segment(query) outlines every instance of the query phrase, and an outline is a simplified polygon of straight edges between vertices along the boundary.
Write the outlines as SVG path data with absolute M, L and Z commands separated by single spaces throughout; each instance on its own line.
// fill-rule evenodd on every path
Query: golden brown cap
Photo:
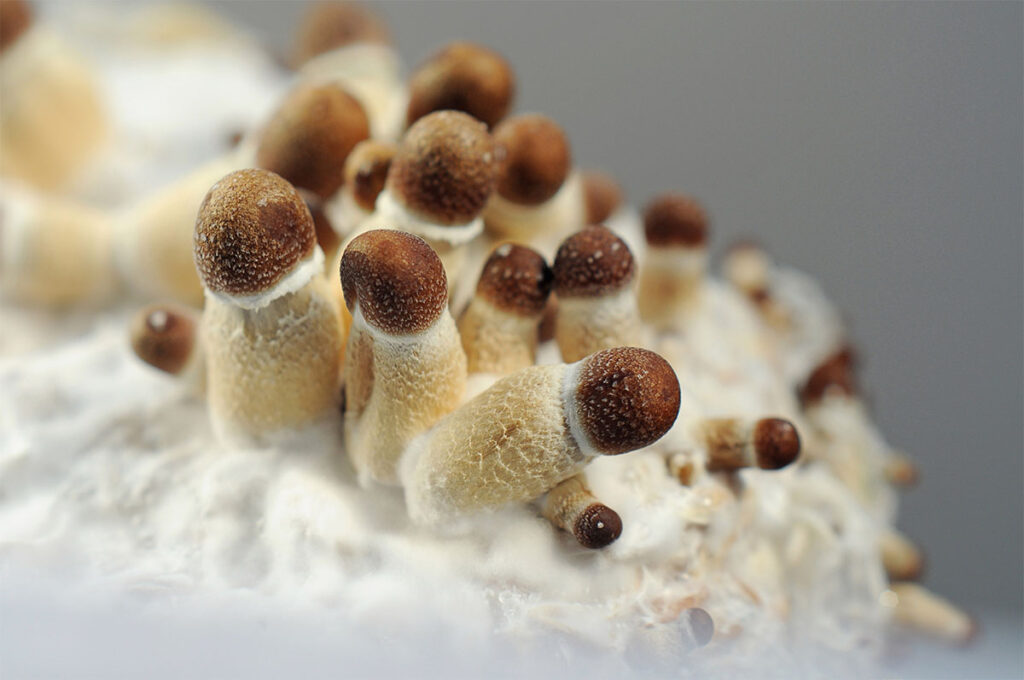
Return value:
M 393 335 L 406 335 L 426 330 L 440 317 L 447 304 L 447 279 L 442 263 L 431 247 L 419 237 L 403 232 L 387 230 L 373 230 L 359 235 L 346 248 L 341 261 L 340 274 L 346 305 L 353 311 L 357 300 L 365 319 L 374 327 Z
M 678 414 L 680 403 L 680 388 L 676 375 L 670 365 L 659 355 L 641 348 L 619 347 L 595 353 L 583 360 L 575 393 L 580 424 L 594 447 L 601 453 L 607 455 L 620 454 L 650 445 L 662 437 L 672 426 Z
M 524 114 L 504 120 L 493 131 L 495 143 L 503 152 L 498 174 L 497 191 L 504 198 L 514 203 L 526 205 L 537 205 L 545 202 L 556 194 L 567 178 L 571 165 L 571 154 L 568 141 L 561 127 L 554 120 L 539 114 Z
M 445 225 L 460 225 L 472 221 L 481 213 L 494 189 L 496 169 L 494 141 L 483 124 L 466 114 L 454 111 L 443 111 L 427 115 L 418 121 L 406 132 L 388 174 L 387 187 L 395 199 L 415 214 L 435 223 Z
M 647 207 L 644 214 L 644 229 L 647 242 L 655 247 L 674 246 L 694 247 L 705 244 L 708 238 L 708 219 L 701 205 L 692 198 L 679 194 L 665 194 L 654 199 Z
M 374 210 L 377 198 L 383 189 L 393 159 L 397 151 L 397 146 L 389 142 L 367 139 L 356 145 L 348 156 L 344 169 L 345 182 L 350 189 L 357 205 L 365 211 L 370 212 Z
M 578 517 L 573 528 L 574 535 L 581 546 L 591 549 L 601 549 L 611 544 L 621 535 L 622 523 L 620 516 L 612 508 L 600 503 L 595 503 L 588 506 Z
M 387 28 L 379 18 L 363 6 L 352 2 L 320 2 L 310 6 L 299 26 L 296 34 L 292 60 L 293 65 L 296 69 L 312 58 L 321 54 L 347 45 L 359 43 L 376 43 L 387 44 L 391 41 Z
M 855 372 L 856 359 L 851 347 L 843 347 L 835 353 L 827 358 L 816 367 L 799 391 L 800 400 L 805 406 L 821 401 L 827 394 L 832 393 L 855 397 L 859 393 Z
M 151 305 L 138 311 L 131 322 L 130 339 L 131 345 L 136 355 L 146 363 L 162 371 L 172 374 L 179 374 L 187 364 L 193 352 L 196 336 L 196 314 L 191 310 L 175 305 Z
M 246 169 L 230 173 L 215 184 L 207 194 L 200 207 L 193 238 L 194 256 L 199 275 L 205 287 L 212 292 L 233 295 L 251 295 L 265 292 L 292 271 L 294 267 L 313 253 L 316 243 L 315 229 L 309 210 L 294 187 L 278 175 L 263 169 Z
M 552 287 L 553 275 L 543 257 L 531 248 L 519 244 L 503 243 L 495 249 L 485 263 L 475 292 L 498 308 L 511 313 L 528 317 L 540 315 L 544 309 Z
M 800 438 L 796 428 L 790 421 L 777 418 L 765 418 L 759 420 L 755 425 L 753 436 L 758 468 L 769 470 L 776 470 L 786 467 L 798 458 L 801 448 Z
M 292 90 L 262 131 L 256 157 L 259 166 L 277 173 L 297 187 L 308 190 L 325 199 L 334 194 L 344 181 L 346 159 L 354 146 L 369 137 L 369 122 L 364 110 L 358 101 L 339 86 L 329 84 L 302 84 Z
M 635 266 L 633 256 L 625 242 L 604 226 L 598 225 L 587 227 L 566 239 L 558 249 L 553 267 L 555 292 L 562 297 L 599 297 L 618 291 L 631 283 L 635 272 Z
M 33 23 L 33 12 L 29 3 L 22 0 L 0 0 L 0 53 L 13 44 Z
M 406 124 L 411 125 L 422 117 L 434 111 L 453 110 L 465 112 L 492 127 L 506 116 L 515 95 L 515 78 L 511 67 L 503 57 L 490 49 L 468 42 L 453 42 L 431 57 L 412 74 L 409 83 L 409 102 L 407 111 Z
M 597 224 L 603 222 L 617 211 L 622 201 L 622 194 L 620 186 L 612 177 L 604 173 L 593 171 L 583 172 L 582 177 L 587 224 Z

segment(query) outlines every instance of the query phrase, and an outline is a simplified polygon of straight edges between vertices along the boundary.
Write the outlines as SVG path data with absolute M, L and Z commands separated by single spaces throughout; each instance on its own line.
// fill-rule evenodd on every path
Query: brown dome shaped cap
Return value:
M 511 313 L 529 317 L 540 315 L 545 308 L 552 286 L 553 274 L 542 256 L 531 248 L 519 244 L 505 243 L 496 247 L 485 263 L 475 292 L 498 308 Z
M 819 402 L 829 393 L 834 393 L 849 396 L 856 396 L 859 392 L 855 373 L 856 357 L 851 347 L 845 346 L 821 362 L 813 371 L 799 391 L 800 400 L 805 406 Z
M 162 371 L 172 374 L 179 374 L 186 365 L 192 355 L 195 344 L 197 323 L 195 313 L 191 310 L 175 305 L 152 305 L 139 310 L 132 320 L 130 330 L 130 341 L 135 354 L 146 363 Z
M 587 227 L 566 239 L 558 249 L 553 267 L 555 292 L 561 297 L 599 297 L 615 292 L 630 284 L 635 272 L 634 258 L 625 242 L 604 226 L 597 225 Z
M 556 194 L 566 180 L 571 167 L 571 153 L 569 143 L 561 127 L 553 120 L 546 116 L 538 114 L 525 114 L 509 118 L 500 123 L 493 131 L 495 143 L 504 153 L 498 170 L 497 191 L 502 197 L 516 204 L 533 205 L 544 203 Z
M 496 170 L 495 149 L 493 139 L 483 124 L 469 115 L 455 111 L 442 111 L 427 115 L 415 123 L 406 133 L 392 162 L 386 185 L 393 196 L 411 212 L 437 224 L 458 225 L 472 221 L 481 213 L 494 189 Z
M 30 4 L 21 0 L 0 0 L 0 53 L 13 44 L 33 23 L 33 12 Z
M 297 68 L 314 57 L 334 49 L 357 43 L 371 43 L 390 44 L 390 37 L 387 28 L 377 16 L 362 5 L 351 2 L 319 2 L 310 6 L 303 18 L 296 33 L 292 60 L 293 66 Z
M 507 115 L 515 95 L 515 77 L 510 65 L 502 56 L 483 46 L 468 42 L 453 42 L 442 49 L 417 68 L 410 78 L 406 124 L 411 125 L 422 117 L 434 111 L 453 110 L 465 112 L 492 127 Z
M 587 171 L 582 174 L 582 178 L 587 224 L 597 224 L 603 222 L 616 212 L 622 203 L 622 192 L 618 183 L 609 175 L 595 171 Z
M 708 219 L 702 207 L 696 200 L 681 194 L 671 193 L 657 197 L 648 204 L 644 214 L 644 229 L 647 242 L 653 246 L 678 246 L 693 247 L 705 244 L 708 238 Z
M 366 320 L 374 327 L 393 335 L 410 334 L 426 330 L 440 317 L 447 304 L 447 279 L 442 263 L 431 247 L 419 237 L 403 232 L 387 230 L 373 230 L 359 235 L 346 248 L 341 261 L 340 274 L 346 305 L 352 311 L 357 301 Z
M 675 422 L 680 407 L 680 387 L 674 370 L 662 357 L 648 350 L 630 347 L 619 347 L 595 353 L 583 360 L 575 394 L 580 424 L 597 451 L 606 455 L 620 454 L 650 445 L 662 437 Z
M 301 84 L 288 93 L 283 103 L 263 129 L 256 155 L 257 165 L 280 175 L 295 186 L 312 192 L 325 199 L 334 194 L 344 181 L 344 168 L 347 157 L 356 145 L 369 137 L 369 123 L 366 113 L 359 102 L 337 84 Z
M 757 421 L 753 432 L 754 446 L 758 467 L 767 470 L 776 470 L 786 467 L 798 458 L 801 450 L 801 442 L 796 427 L 788 420 L 776 418 L 765 418 Z
M 591 549 L 600 549 L 606 547 L 620 537 L 622 529 L 622 522 L 618 513 L 611 508 L 601 503 L 594 503 L 584 509 L 577 519 L 573 528 L 574 535 L 581 546 Z
M 265 292 L 292 271 L 295 266 L 310 255 L 316 246 L 315 228 L 308 208 L 294 187 L 278 175 L 263 169 L 246 169 L 230 173 L 215 184 L 207 194 L 200 207 L 193 239 L 195 264 L 204 286 L 212 292 L 234 295 L 251 295 Z
M 344 181 L 351 191 L 357 205 L 367 212 L 373 211 L 378 196 L 383 189 L 393 159 L 397 151 L 397 146 L 391 143 L 372 139 L 367 139 L 356 145 L 348 155 L 344 169 Z

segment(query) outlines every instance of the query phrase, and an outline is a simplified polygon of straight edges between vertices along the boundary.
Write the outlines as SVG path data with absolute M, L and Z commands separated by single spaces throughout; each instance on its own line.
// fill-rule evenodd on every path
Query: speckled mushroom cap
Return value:
M 708 221 L 705 212 L 699 203 L 693 199 L 681 194 L 671 193 L 657 197 L 649 203 L 644 213 L 644 231 L 648 244 L 657 247 L 669 247 L 673 246 L 694 247 L 706 244 L 708 237 Z
M 297 68 L 314 57 L 334 49 L 357 43 L 375 43 L 388 44 L 390 40 L 389 32 L 383 22 L 375 15 L 363 6 L 353 2 L 342 2 L 333 1 L 316 3 L 310 6 L 298 28 L 293 49 L 292 64 Z
M 447 279 L 441 260 L 429 245 L 419 237 L 403 232 L 387 230 L 372 230 L 359 235 L 348 245 L 341 260 L 340 275 L 346 304 L 352 312 L 357 302 L 364 317 L 371 326 L 393 335 L 405 335 L 425 331 L 440 317 L 447 305 Z
M 367 139 L 356 145 L 348 156 L 344 169 L 345 183 L 351 191 L 355 202 L 365 211 L 373 211 L 378 196 L 383 189 L 394 156 L 397 152 L 397 145 L 379 140 Z
M 759 468 L 769 470 L 776 470 L 787 466 L 798 458 L 801 448 L 801 443 L 796 427 L 788 420 L 777 418 L 765 418 L 758 421 L 755 425 L 753 434 L 755 451 Z
M 680 404 L 680 388 L 676 375 L 671 367 L 662 357 L 648 350 L 632 347 L 620 347 L 598 352 L 582 360 L 574 396 L 580 426 L 588 437 L 592 446 L 601 454 L 612 455 L 628 452 L 650 445 L 659 439 L 671 428 L 677 417 Z
M 386 186 L 394 198 L 416 216 L 440 225 L 461 225 L 472 221 L 481 213 L 494 189 L 496 170 L 494 141 L 484 125 L 467 114 L 455 111 L 441 111 L 423 117 L 407 131 L 391 164 Z
M 193 240 L 195 264 L 204 286 L 211 292 L 237 296 L 257 295 L 266 292 L 294 270 L 297 265 L 311 256 L 317 246 L 314 224 L 308 208 L 294 187 L 275 173 L 260 169 L 248 169 L 231 172 L 211 188 L 200 207 Z
M 615 510 L 601 503 L 595 503 L 588 506 L 578 517 L 573 528 L 573 533 L 577 540 L 583 547 L 591 549 L 598 549 L 606 547 L 619 538 L 622 530 L 622 523 L 621 518 Z
M 617 182 L 607 174 L 595 171 L 582 172 L 582 178 L 587 224 L 597 224 L 603 222 L 617 211 L 622 201 L 622 192 Z
M 455 110 L 465 112 L 492 127 L 507 115 L 515 95 L 515 76 L 507 61 L 499 54 L 483 46 L 467 42 L 453 42 L 421 64 L 412 75 L 409 82 L 409 99 L 406 122 L 410 125 L 431 112 L 443 110 Z
M 33 13 L 29 3 L 19 0 L 0 0 L 0 53 L 12 45 L 33 23 Z
M 554 120 L 539 114 L 524 114 L 509 118 L 499 124 L 493 131 L 495 143 L 502 150 L 498 174 L 497 191 L 504 198 L 516 204 L 535 205 L 547 201 L 558 192 L 569 173 L 571 165 L 571 154 L 568 141 L 561 127 Z
M 553 267 L 555 292 L 561 297 L 599 297 L 613 293 L 627 286 L 632 282 L 635 271 L 634 259 L 626 243 L 604 226 L 589 226 L 567 238 L 558 249 Z
M 195 315 L 190 310 L 172 305 L 151 305 L 139 311 L 132 320 L 130 334 L 130 341 L 135 354 L 149 365 L 171 374 L 179 374 L 186 365 L 192 354 L 195 343 L 196 329 Z
M 475 292 L 496 307 L 513 314 L 530 317 L 540 315 L 543 311 L 552 288 L 553 274 L 542 256 L 531 248 L 519 244 L 503 243 L 495 249 L 485 263 Z
M 324 83 L 320 84 L 301 84 L 291 91 L 262 131 L 256 155 L 258 165 L 279 174 L 295 186 L 312 192 L 324 199 L 328 198 L 340 188 L 344 181 L 346 159 L 356 145 L 369 137 L 369 121 L 360 103 L 337 84 Z

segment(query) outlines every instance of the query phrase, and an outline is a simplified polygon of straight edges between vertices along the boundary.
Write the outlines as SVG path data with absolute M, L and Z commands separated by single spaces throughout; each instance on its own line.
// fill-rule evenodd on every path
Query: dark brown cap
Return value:
M 582 177 L 587 224 L 597 224 L 603 222 L 617 211 L 622 201 L 622 194 L 620 186 L 612 177 L 604 173 L 593 171 L 583 172 Z
M 0 0 L 0 53 L 11 45 L 33 24 L 33 12 L 29 3 L 22 0 Z
M 561 127 L 554 120 L 539 114 L 524 114 L 504 120 L 493 131 L 495 143 L 503 152 L 498 174 L 497 191 L 504 198 L 514 203 L 528 205 L 535 205 L 545 202 L 555 195 L 566 180 L 571 167 L 571 154 L 568 141 Z
M 317 243 L 325 253 L 333 253 L 340 244 L 341 240 L 324 209 L 324 202 L 309 192 L 299 190 L 300 194 L 303 198 L 310 212 L 313 221 Z
M 859 393 L 855 372 L 856 359 L 851 347 L 846 346 L 828 357 L 816 367 L 799 391 L 800 400 L 805 406 L 819 402 L 829 393 L 841 394 L 848 396 L 855 396 Z
M 340 274 L 345 300 L 349 310 L 353 310 L 357 301 L 366 320 L 374 327 L 393 335 L 413 334 L 429 328 L 441 315 L 447 304 L 447 279 L 442 263 L 431 247 L 419 237 L 403 232 L 387 230 L 373 230 L 359 235 L 346 248 L 341 261 Z
M 412 75 L 409 82 L 409 100 L 406 123 L 411 125 L 422 117 L 434 111 L 453 110 L 465 112 L 492 127 L 506 116 L 515 95 L 515 77 L 510 65 L 502 56 L 485 47 L 467 42 L 453 42 L 421 64 Z
M 344 181 L 344 168 L 346 159 L 354 146 L 369 137 L 369 123 L 365 111 L 357 100 L 336 84 L 301 84 L 288 93 L 283 103 L 263 129 L 256 155 L 258 165 L 280 175 L 297 187 L 309 190 L 325 199 L 334 194 Z
M 303 19 L 296 34 L 292 60 L 293 67 L 297 68 L 312 58 L 321 54 L 347 45 L 359 43 L 375 43 L 388 44 L 390 40 L 387 28 L 377 16 L 361 5 L 351 2 L 320 2 L 310 6 Z
M 131 345 L 136 355 L 146 363 L 162 371 L 172 374 L 179 374 L 186 365 L 193 352 L 196 336 L 196 314 L 191 310 L 175 305 L 151 305 L 138 311 L 131 322 L 130 339 Z
M 602 503 L 594 503 L 585 508 L 578 517 L 573 528 L 574 535 L 581 546 L 591 549 L 601 549 L 611 544 L 621 535 L 622 527 L 622 521 L 617 512 Z
M 701 608 L 692 608 L 685 611 L 683 615 L 688 623 L 694 641 L 699 648 L 705 646 L 710 642 L 713 637 L 715 627 L 713 619 L 707 611 Z
M 251 295 L 265 292 L 292 271 L 295 266 L 310 255 L 316 246 L 315 230 L 310 212 L 294 187 L 278 175 L 263 169 L 248 169 L 231 172 L 211 188 L 200 207 L 193 239 L 196 266 L 204 287 L 213 292 L 234 295 Z
M 630 284 L 635 272 L 634 258 L 625 242 L 604 226 L 597 225 L 587 227 L 566 239 L 558 249 L 553 267 L 555 292 L 562 297 L 599 297 L 615 292 Z
M 349 154 L 344 167 L 345 184 L 349 187 L 358 206 L 367 212 L 374 211 L 377 198 L 384 187 L 391 163 L 397 151 L 397 146 L 389 142 L 367 139 L 356 145 Z
M 495 143 L 484 125 L 467 114 L 454 111 L 443 111 L 424 116 L 406 132 L 388 174 L 387 187 L 394 197 L 412 212 L 438 224 L 447 225 L 464 224 L 473 220 L 481 213 L 494 189 L 496 170 Z
M 620 454 L 650 445 L 662 437 L 675 422 L 680 407 L 680 387 L 672 367 L 659 355 L 644 349 L 628 347 L 620 347 L 598 352 L 584 359 L 575 393 L 580 423 L 595 448 L 602 454 L 609 455 Z
M 495 249 L 485 263 L 475 292 L 498 308 L 511 313 L 527 317 L 540 315 L 543 311 L 552 287 L 553 275 L 543 257 L 531 248 L 513 243 L 503 243 Z
M 777 418 L 765 418 L 757 421 L 753 432 L 754 446 L 758 467 L 767 470 L 776 470 L 786 467 L 798 458 L 801 448 L 800 438 L 796 428 L 790 421 Z
M 655 198 L 649 203 L 644 214 L 644 229 L 647 242 L 653 246 L 680 246 L 693 247 L 705 244 L 708 238 L 708 221 L 702 206 L 692 198 L 679 194 L 666 194 Z

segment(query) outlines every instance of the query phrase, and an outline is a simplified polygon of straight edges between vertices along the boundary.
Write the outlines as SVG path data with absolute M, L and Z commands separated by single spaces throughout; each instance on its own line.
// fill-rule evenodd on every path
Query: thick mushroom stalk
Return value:
M 317 245 L 312 217 L 297 191 L 286 180 L 266 170 L 241 170 L 228 175 L 212 186 L 200 209 L 194 233 L 195 264 L 207 293 L 200 334 L 206 353 L 209 407 L 215 430 L 222 439 L 258 443 L 273 433 L 290 430 L 315 422 L 331 409 L 336 400 L 341 346 L 337 303 L 322 275 L 323 255 Z
M 524 246 L 507 243 L 498 246 L 485 263 L 477 287 L 475 296 L 459 321 L 459 329 L 470 373 L 486 373 L 505 375 L 535 364 L 538 339 L 538 328 L 552 285 L 552 273 L 543 258 L 533 250 Z
M 439 258 L 423 240 L 405 232 L 375 230 L 358 235 L 345 250 L 339 270 L 347 306 L 353 318 L 344 370 L 345 394 L 345 440 L 347 453 L 362 480 L 393 484 L 398 483 L 397 470 L 400 456 L 411 440 L 456 408 L 465 390 L 466 360 L 455 324 L 447 308 L 447 280 Z
M 707 218 L 701 206 L 691 198 L 678 194 L 668 194 L 657 198 L 648 205 L 644 215 L 644 233 L 648 248 L 640 273 L 638 296 L 641 318 L 660 329 L 671 329 L 685 322 L 685 317 L 698 301 L 707 267 L 707 249 L 708 229 Z
M 736 418 L 720 418 L 700 420 L 697 425 L 698 438 L 707 448 L 707 458 L 706 467 L 709 472 L 734 471 L 744 468 L 759 468 L 765 470 L 776 470 L 788 466 L 799 457 L 801 444 L 798 432 L 790 421 L 777 418 L 764 418 L 754 421 Z
M 648 446 L 664 435 L 675 421 L 679 409 L 680 389 L 674 370 L 659 356 L 644 349 L 620 347 L 596 353 L 575 364 L 534 366 L 507 376 L 448 415 L 423 437 L 414 441 L 403 458 L 401 472 L 410 517 L 419 524 L 437 525 L 456 517 L 534 499 L 582 471 L 588 461 L 599 455 L 616 455 Z
M 573 535 L 581 546 L 591 549 L 600 549 L 606 547 L 619 538 L 622 530 L 622 521 L 617 513 L 598 499 L 587 486 L 585 475 L 580 474 L 561 482 L 548 493 L 542 505 L 542 514 L 555 526 Z
M 635 270 L 633 256 L 625 242 L 603 226 L 590 226 L 566 239 L 559 248 L 554 263 L 554 289 L 558 299 L 555 336 L 564 360 L 568 362 L 576 361 L 597 351 L 623 345 L 642 344 L 642 327 L 639 320 L 635 295 L 632 285 Z
M 914 583 L 893 583 L 888 590 L 880 598 L 883 605 L 891 609 L 893 618 L 896 622 L 913 630 L 953 644 L 967 644 L 975 637 L 978 627 L 973 618 L 943 598 Z

